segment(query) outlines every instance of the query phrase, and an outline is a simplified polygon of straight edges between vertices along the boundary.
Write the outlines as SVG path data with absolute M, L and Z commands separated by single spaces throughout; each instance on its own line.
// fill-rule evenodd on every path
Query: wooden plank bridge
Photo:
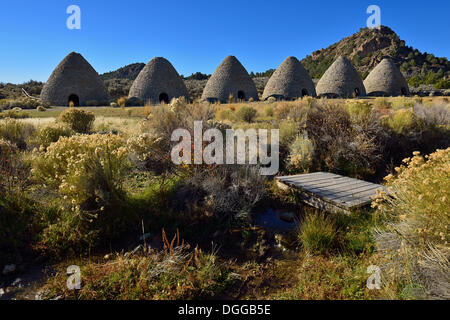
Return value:
M 381 185 L 368 182 L 335 174 L 323 172 L 317 172 L 315 173 L 276 177 L 277 183 L 282 189 L 289 189 L 296 192 L 300 200 L 316 208 L 331 212 L 349 213 L 352 209 L 364 206 L 371 203 L 378 190 L 384 190 L 387 194 L 387 189 Z

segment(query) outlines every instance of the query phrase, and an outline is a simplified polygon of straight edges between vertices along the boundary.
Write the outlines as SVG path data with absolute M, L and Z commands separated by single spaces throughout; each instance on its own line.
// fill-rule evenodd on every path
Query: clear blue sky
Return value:
M 281 0 L 268 1 L 236 0 L 219 1 L 213 0 L 167 0 L 163 1 L 145 0 L 110 1 L 98 0 L 74 0 L 8 1 L 2 0 L 0 6 L 0 82 L 20 83 L 32 79 L 45 82 L 57 64 L 71 51 L 80 52 L 100 74 L 136 62 L 147 62 L 155 56 L 163 56 L 170 60 L 180 74 L 189 75 L 194 72 L 212 73 L 219 63 L 228 55 L 236 55 L 249 71 L 264 71 L 270 68 L 275 68 L 288 56 L 293 55 L 301 59 L 312 52 L 328 46 L 346 36 L 353 34 L 366 25 L 366 8 L 372 4 L 380 5 L 382 12 L 382 24 L 391 27 L 409 46 L 440 56 L 449 57 L 450 47 L 450 0 L 433 1 L 403 0 L 376 1 L 354 0 L 327 1 Z M 81 6 L 81 30 L 68 30 L 66 26 L 66 8 L 73 4 Z

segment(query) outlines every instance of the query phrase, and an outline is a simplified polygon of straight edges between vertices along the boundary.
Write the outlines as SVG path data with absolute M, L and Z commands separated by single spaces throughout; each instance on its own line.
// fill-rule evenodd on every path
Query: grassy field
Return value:
M 448 238 L 450 199 L 449 181 L 450 151 L 450 105 L 447 97 L 338 99 L 305 98 L 294 101 L 276 101 L 209 105 L 200 103 L 188 104 L 181 100 L 173 101 L 170 105 L 122 108 L 94 107 L 4 111 L 0 116 L 0 193 L 0 268 L 15 263 L 22 272 L 37 259 L 42 266 L 51 266 L 56 272 L 45 276 L 38 289 L 43 298 L 87 299 L 379 299 L 447 298 L 445 288 L 438 283 L 448 283 L 449 251 Z M 280 129 L 280 174 L 295 174 L 319 171 L 327 171 L 385 184 L 393 190 L 394 198 L 380 194 L 371 207 L 358 210 L 348 216 L 332 215 L 299 204 L 293 196 L 277 188 L 271 177 L 261 177 L 253 166 L 174 165 L 170 160 L 172 131 L 179 128 L 192 129 L 193 121 L 203 121 L 205 128 Z M 255 226 L 254 218 L 269 209 L 292 210 L 301 222 L 292 232 L 272 231 Z M 79 291 L 68 291 L 66 268 L 74 264 L 81 267 L 83 286 Z M 381 290 L 369 290 L 366 285 L 367 267 L 377 264 L 383 273 Z M 16 275 L 11 274 L 0 279 L 7 288 Z

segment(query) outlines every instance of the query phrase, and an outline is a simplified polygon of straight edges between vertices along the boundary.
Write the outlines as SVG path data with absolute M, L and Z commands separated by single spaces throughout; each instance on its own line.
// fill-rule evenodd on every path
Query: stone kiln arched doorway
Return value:
M 169 98 L 168 94 L 164 93 L 161 93 L 159 96 L 159 102 L 162 103 L 168 104 L 169 102 Z
M 74 94 L 71 94 L 68 98 L 68 105 L 71 106 L 71 105 L 76 106 L 74 107 L 80 106 L 79 98 L 78 95 Z

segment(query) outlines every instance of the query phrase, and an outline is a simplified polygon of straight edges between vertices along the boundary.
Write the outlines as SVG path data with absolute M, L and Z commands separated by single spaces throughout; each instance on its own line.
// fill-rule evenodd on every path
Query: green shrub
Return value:
M 9 193 L 2 192 L 0 199 L 0 268 L 2 268 L 9 263 L 16 263 L 16 259 L 24 254 L 29 247 L 30 242 L 33 217 L 37 209 L 33 204 L 33 203 L 24 197 L 23 193 L 15 192 L 14 193 L 8 192 Z
M 296 139 L 289 147 L 290 152 L 289 155 L 289 164 L 292 170 L 296 172 L 301 173 L 307 171 L 311 168 L 313 161 L 314 153 L 315 149 L 312 141 L 308 138 L 307 133 L 304 133 L 299 136 Z
M 236 115 L 232 110 L 228 109 L 223 109 L 217 112 L 217 119 L 222 121 L 226 120 L 229 121 L 233 121 L 236 119 Z
M 291 143 L 295 140 L 298 134 L 298 124 L 294 122 L 290 121 L 282 121 L 279 125 L 279 127 L 280 145 L 284 145 L 287 149 Z
M 13 108 L 15 109 L 5 111 L 0 113 L 0 119 L 5 118 L 20 119 L 29 118 L 29 114 L 19 109 Z
M 301 224 L 300 229 L 298 236 L 298 241 L 302 244 L 303 248 L 311 252 L 320 253 L 324 253 L 332 249 L 334 244 L 335 239 L 337 234 L 336 228 L 334 222 L 327 216 L 323 213 L 316 212 L 318 213 L 313 213 L 307 214 Z
M 17 145 L 20 149 L 25 149 L 27 145 L 26 142 L 35 132 L 35 128 L 33 125 L 24 123 L 18 120 L 7 118 L 0 122 L 0 137 L 12 143 Z
M 349 250 L 354 253 L 359 254 L 368 251 L 372 250 L 372 244 L 370 234 L 366 232 L 360 232 L 355 231 L 351 232 L 346 232 L 344 236 L 344 244 L 346 249 Z
M 354 101 L 356 102 L 351 102 L 346 104 L 347 111 L 348 111 L 351 117 L 355 117 L 366 116 L 371 113 L 372 109 L 372 107 L 370 103 L 366 102 L 358 102 Z
M 22 109 L 36 109 L 41 103 L 40 101 L 36 99 L 24 98 L 19 98 L 17 99 L 7 99 L 1 100 L 0 107 L 0 108 L 5 109 L 21 108 Z
M 23 256 L 32 237 L 30 233 L 32 228 L 33 216 L 37 210 L 34 206 L 32 202 L 27 199 L 23 189 L 28 184 L 27 177 L 29 172 L 27 167 L 22 160 L 23 154 L 16 146 L 11 143 L 0 138 L 0 270 L 5 265 L 9 263 L 16 263 L 17 257 Z
M 237 113 L 238 118 L 242 121 L 249 123 L 253 122 L 258 113 L 257 110 L 252 107 L 247 106 L 243 106 L 245 107 L 240 108 Z
M 401 109 L 391 114 L 386 120 L 386 123 L 395 133 L 400 134 L 405 134 L 412 130 L 417 125 L 416 117 L 413 111 L 406 109 Z
M 273 117 L 274 115 L 274 111 L 273 107 L 269 106 L 268 105 L 265 109 L 265 115 L 268 117 Z
M 434 85 L 436 89 L 450 89 L 450 80 L 442 79 L 441 79 Z
M 70 108 L 65 111 L 59 116 L 59 121 L 65 123 L 73 130 L 78 133 L 88 133 L 91 131 L 95 118 L 94 113 L 90 112 L 79 109 Z
M 41 146 L 47 148 L 50 144 L 58 141 L 60 137 L 69 137 L 75 134 L 73 130 L 67 126 L 59 124 L 51 125 L 40 129 L 36 136 L 36 142 Z

